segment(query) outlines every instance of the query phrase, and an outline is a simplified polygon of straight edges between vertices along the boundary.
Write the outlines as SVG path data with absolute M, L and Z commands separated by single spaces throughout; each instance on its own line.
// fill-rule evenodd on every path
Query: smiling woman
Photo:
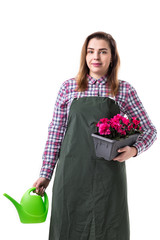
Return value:
M 106 74 L 110 64 L 111 64 L 111 50 L 109 44 L 109 43 L 102 39 L 98 39 L 94 38 L 89 41 L 87 49 L 86 62 L 89 69 L 90 69 L 89 74 L 91 76 L 97 79 L 98 79 Z
M 111 35 L 104 32 L 95 32 L 87 37 L 82 48 L 80 66 L 79 71 L 77 75 L 77 80 L 78 86 L 77 90 L 80 91 L 87 89 L 87 82 L 86 75 L 88 74 L 96 79 L 100 78 L 102 76 L 106 76 L 107 78 L 108 85 L 110 86 L 110 91 L 113 96 L 117 94 L 118 88 L 118 72 L 120 64 L 120 60 L 115 40 L 113 38 Z

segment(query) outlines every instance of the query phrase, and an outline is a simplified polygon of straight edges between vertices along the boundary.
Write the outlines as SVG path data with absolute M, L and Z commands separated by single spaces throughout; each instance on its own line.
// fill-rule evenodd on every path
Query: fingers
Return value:
M 124 147 L 119 149 L 118 151 L 119 153 L 127 151 L 129 148 L 130 147 L 126 146 Z
M 46 189 L 42 186 L 43 187 L 37 188 L 36 189 L 36 193 L 39 195 L 44 196 L 44 193 Z
M 117 156 L 117 157 L 113 159 L 113 161 L 117 161 L 122 162 L 126 160 L 125 153 L 121 153 L 121 154 Z
M 43 196 L 45 191 L 45 188 L 43 184 L 44 183 L 38 182 L 36 186 L 36 191 L 35 192 L 39 195 Z
M 36 190 L 34 192 L 39 195 L 44 196 L 44 193 L 46 189 L 44 186 L 40 186 L 42 187 L 36 187 Z
M 48 185 L 50 181 L 47 179 L 43 178 L 39 178 L 33 185 L 33 187 L 36 187 L 36 190 L 34 192 L 39 195 L 44 196 L 44 191 L 45 193 L 46 188 Z
M 120 153 L 117 157 L 112 160 L 116 161 L 123 162 L 128 159 L 136 155 L 137 151 L 135 147 L 126 146 L 126 147 L 119 149 L 118 152 Z
M 125 147 L 119 149 L 118 152 L 119 153 L 120 153 L 117 157 L 112 160 L 116 161 L 123 162 L 129 158 L 129 155 L 128 155 L 130 148 L 129 146 L 125 146 Z

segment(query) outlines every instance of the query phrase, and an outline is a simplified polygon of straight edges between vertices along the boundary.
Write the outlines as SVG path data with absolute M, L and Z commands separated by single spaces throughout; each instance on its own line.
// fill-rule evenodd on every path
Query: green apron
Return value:
M 49 240 L 129 240 L 129 224 L 127 198 L 127 192 L 126 173 L 125 162 L 121 163 L 114 161 L 109 161 L 96 157 L 93 140 L 91 134 L 96 132 L 95 122 L 98 122 L 102 118 L 106 117 L 110 118 L 119 113 L 120 112 L 119 107 L 112 99 L 105 97 L 84 97 L 77 99 L 75 98 L 71 104 L 66 132 L 62 143 L 54 181 L 53 190 L 52 205 Z

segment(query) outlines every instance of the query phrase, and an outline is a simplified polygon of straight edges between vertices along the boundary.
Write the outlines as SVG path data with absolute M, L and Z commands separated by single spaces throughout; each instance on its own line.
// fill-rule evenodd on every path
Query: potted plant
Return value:
M 97 132 L 92 134 L 92 138 L 93 137 L 96 154 L 97 157 L 102 157 L 107 160 L 111 160 L 117 156 L 118 154 L 117 150 L 125 146 L 132 146 L 135 142 L 138 137 L 142 132 L 142 130 L 139 119 L 135 117 L 129 118 L 123 117 L 122 115 L 118 114 L 112 118 L 108 119 L 108 118 L 101 118 L 97 124 L 96 122 Z

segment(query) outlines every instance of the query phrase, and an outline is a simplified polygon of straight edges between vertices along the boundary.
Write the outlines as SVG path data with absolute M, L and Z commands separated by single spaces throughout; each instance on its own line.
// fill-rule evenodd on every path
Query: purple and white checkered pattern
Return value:
M 97 80 L 88 75 L 88 89 L 83 92 L 76 92 L 75 90 L 77 86 L 76 81 L 74 78 L 65 81 L 62 85 L 59 91 L 56 101 L 52 121 L 49 126 L 48 133 L 48 138 L 46 143 L 44 152 L 43 157 L 43 163 L 40 174 L 40 177 L 44 177 L 48 179 L 51 179 L 54 167 L 58 159 L 61 145 L 65 132 L 71 104 L 74 98 L 94 96 L 104 97 L 108 97 L 113 98 L 110 93 L 106 77 L 102 77 Z M 153 143 L 156 139 L 156 130 L 149 118 L 139 98 L 135 89 L 127 82 L 123 81 L 119 81 L 119 89 L 118 93 L 114 99 L 118 103 L 122 115 L 126 115 L 130 117 L 138 117 L 141 121 L 141 125 L 144 132 L 138 139 L 134 145 L 137 149 L 139 154 L 148 149 Z

